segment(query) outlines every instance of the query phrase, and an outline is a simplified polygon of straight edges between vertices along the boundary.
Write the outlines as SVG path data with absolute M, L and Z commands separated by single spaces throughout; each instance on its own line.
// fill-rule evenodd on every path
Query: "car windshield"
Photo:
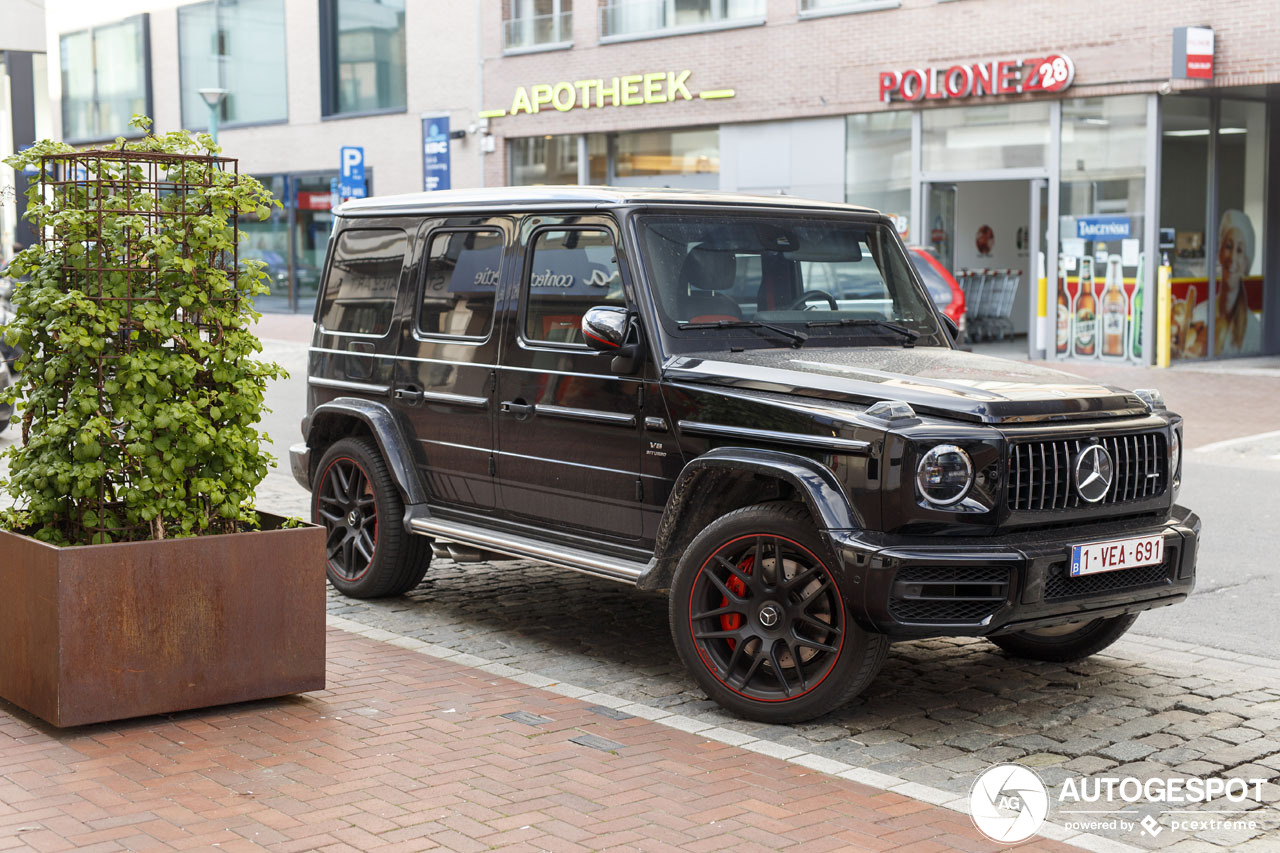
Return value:
M 666 337 L 676 351 L 685 352 L 733 346 L 794 346 L 947 345 L 923 291 L 911 275 L 896 235 L 888 226 L 875 222 L 785 214 L 663 214 L 640 215 L 638 227 L 647 276 Z

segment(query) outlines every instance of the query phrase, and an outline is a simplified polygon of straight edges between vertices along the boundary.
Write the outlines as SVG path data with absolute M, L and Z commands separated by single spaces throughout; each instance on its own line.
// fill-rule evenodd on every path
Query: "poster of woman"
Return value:
M 1261 321 L 1250 307 L 1244 280 L 1249 274 L 1255 255 L 1256 242 L 1253 226 L 1248 216 L 1240 210 L 1228 209 L 1222 215 L 1218 235 L 1218 272 L 1215 305 L 1215 354 L 1225 355 L 1255 352 L 1261 347 Z

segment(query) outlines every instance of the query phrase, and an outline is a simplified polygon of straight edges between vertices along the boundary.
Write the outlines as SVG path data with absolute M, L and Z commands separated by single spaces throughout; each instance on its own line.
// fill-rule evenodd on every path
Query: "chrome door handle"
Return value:
M 519 417 L 525 417 L 534 413 L 535 409 L 534 404 L 527 404 L 520 400 L 514 401 L 505 401 L 500 404 L 500 410 L 505 413 L 513 414 Z
M 415 404 L 422 401 L 424 395 L 422 390 L 417 389 L 413 387 L 403 387 L 394 389 L 393 397 L 397 400 L 410 404 Z

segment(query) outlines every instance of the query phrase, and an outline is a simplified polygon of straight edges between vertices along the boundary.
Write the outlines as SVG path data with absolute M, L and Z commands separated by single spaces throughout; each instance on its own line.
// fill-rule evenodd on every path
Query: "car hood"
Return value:
M 812 348 L 797 349 L 757 349 L 740 352 L 692 354 L 669 359 L 663 369 L 667 381 L 748 389 L 868 405 L 884 399 L 907 402 L 919 413 L 983 423 L 1012 423 L 1121 417 L 1147 414 L 1148 407 L 1132 392 L 1099 384 L 1066 372 L 1031 364 L 937 347 L 904 348 L 900 347 Z

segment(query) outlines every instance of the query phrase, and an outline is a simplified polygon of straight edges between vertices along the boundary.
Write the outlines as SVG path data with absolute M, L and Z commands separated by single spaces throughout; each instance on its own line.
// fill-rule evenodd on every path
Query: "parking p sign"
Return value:
M 340 149 L 339 195 L 342 199 L 363 198 L 367 195 L 366 188 L 363 147 L 345 146 Z

